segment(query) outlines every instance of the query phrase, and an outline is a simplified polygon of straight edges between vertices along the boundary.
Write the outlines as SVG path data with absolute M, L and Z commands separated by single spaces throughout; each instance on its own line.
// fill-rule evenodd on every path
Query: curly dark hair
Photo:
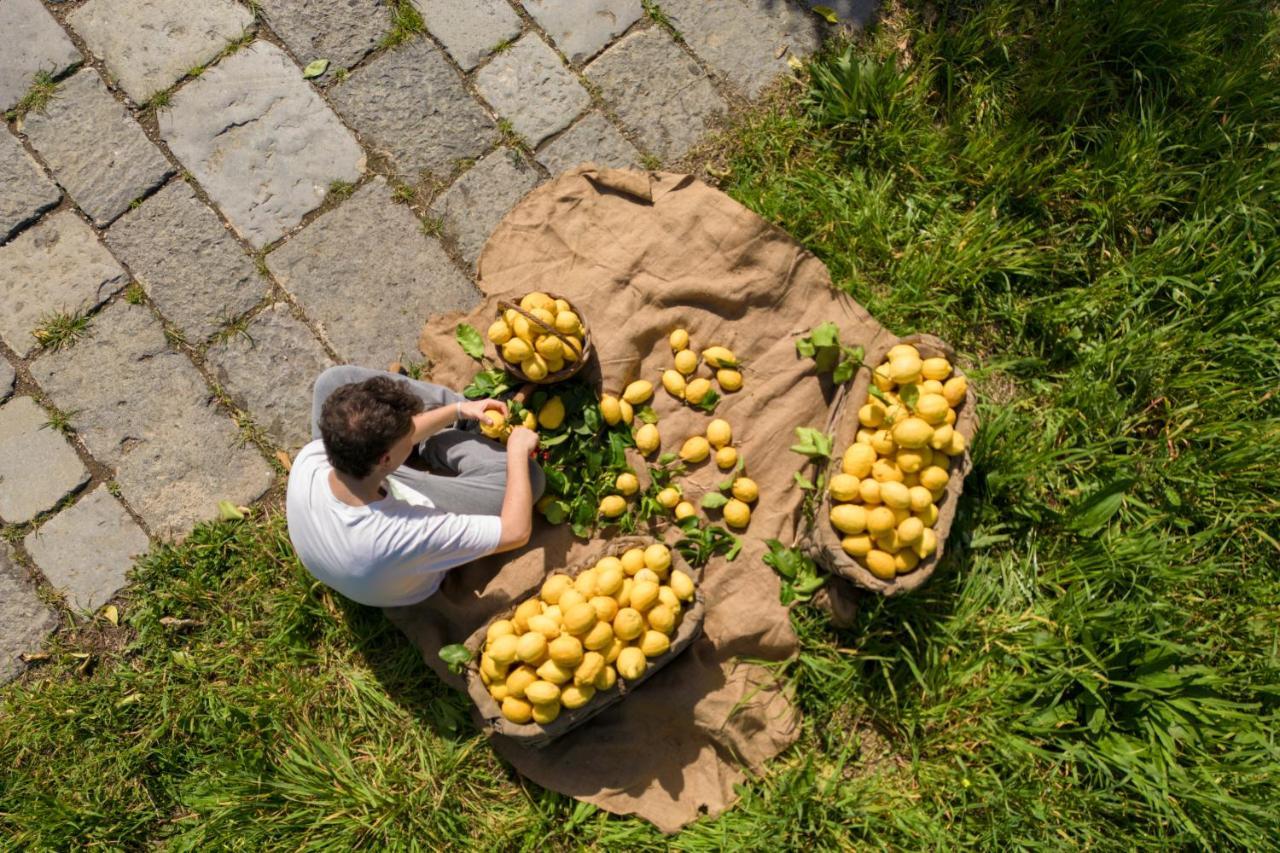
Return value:
M 412 429 L 412 417 L 424 410 L 424 402 L 403 384 L 387 377 L 381 376 L 339 387 L 323 403 L 319 425 L 328 460 L 335 469 L 353 477 L 362 478 L 368 475 L 380 458 L 397 441 Z

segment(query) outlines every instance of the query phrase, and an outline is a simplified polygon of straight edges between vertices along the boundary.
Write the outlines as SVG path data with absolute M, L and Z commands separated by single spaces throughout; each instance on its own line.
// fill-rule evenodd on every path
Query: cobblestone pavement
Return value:
M 831 29 L 827 8 L 852 25 L 866 23 L 872 0 L 827 0 L 817 13 L 803 0 L 369 0 L 0 0 L 0 109 L 7 112 L 0 150 L 0 681 L 12 677 L 52 629 L 96 612 L 123 588 L 133 559 L 157 539 L 178 539 L 215 513 L 218 500 L 250 504 L 282 481 L 281 455 L 304 443 L 311 380 L 330 363 L 413 362 L 417 331 L 426 315 L 475 305 L 474 263 L 488 235 L 507 210 L 528 191 L 578 162 L 653 168 L 676 163 L 732 107 L 756 96 L 797 57 L 811 53 Z M 303 73 L 315 60 L 328 60 L 318 76 Z

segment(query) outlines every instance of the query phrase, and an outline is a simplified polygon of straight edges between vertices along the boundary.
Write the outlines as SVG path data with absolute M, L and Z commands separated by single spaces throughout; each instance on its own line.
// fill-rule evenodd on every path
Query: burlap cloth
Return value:
M 787 450 L 797 426 L 825 427 L 834 390 L 794 348 L 794 335 L 829 320 L 840 324 L 842 341 L 872 349 L 888 333 L 857 304 L 832 289 L 826 267 L 783 232 L 718 191 L 686 175 L 608 170 L 584 165 L 533 191 L 507 215 L 490 239 L 479 262 L 479 284 L 487 300 L 472 313 L 432 319 L 424 330 L 420 349 L 432 360 L 431 380 L 460 389 L 477 369 L 453 340 L 456 323 L 465 320 L 483 331 L 494 317 L 496 300 L 536 290 L 555 290 L 581 309 L 595 337 L 604 389 L 616 393 L 637 377 L 654 381 L 663 451 L 676 450 L 687 436 L 703 433 L 711 415 L 677 404 L 657 382 L 673 358 L 666 339 L 673 328 L 686 327 L 697 350 L 716 344 L 730 347 L 746 364 L 743 390 L 725 395 L 714 416 L 727 419 L 760 494 L 740 555 L 732 564 L 715 558 L 705 568 L 706 617 L 703 636 L 632 696 L 542 750 L 527 749 L 494 735 L 495 749 L 529 780 L 616 813 L 638 815 L 671 833 L 703 814 L 717 815 L 736 801 L 734 786 L 796 740 L 801 716 L 770 669 L 752 661 L 782 661 L 796 653 L 796 642 L 774 572 L 761 561 L 768 537 L 793 542 L 803 499 L 792 478 L 805 460 Z M 386 611 L 443 679 L 461 688 L 437 656 L 441 645 L 462 641 L 495 613 L 535 590 L 548 572 L 601 546 L 574 539 L 566 526 L 552 527 L 538 520 L 529 547 L 454 570 L 438 593 L 419 605 Z M 694 502 L 725 476 L 708 460 L 679 481 Z M 645 483 L 643 459 L 631 460 Z

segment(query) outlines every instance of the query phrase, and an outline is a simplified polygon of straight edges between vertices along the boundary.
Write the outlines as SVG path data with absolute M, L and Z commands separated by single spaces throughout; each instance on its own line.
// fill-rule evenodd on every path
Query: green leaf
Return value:
M 237 521 L 245 519 L 245 515 L 232 501 L 226 500 L 221 500 L 217 503 L 220 520 L 227 521 Z
M 464 672 L 467 665 L 472 659 L 471 653 L 461 644 L 451 644 L 442 647 L 439 651 L 440 658 L 445 662 L 452 673 L 460 675 Z
M 813 458 L 830 458 L 833 442 L 832 437 L 816 429 L 807 427 L 797 427 L 795 431 L 798 439 L 798 443 L 790 447 L 791 451 Z
M 316 59 L 307 64 L 303 71 L 303 75 L 304 79 L 312 79 L 321 76 L 328 68 L 330 64 L 329 59 Z
M 913 384 L 902 386 L 899 392 L 899 396 L 903 403 L 910 411 L 914 412 L 919 396 L 919 389 L 917 385 Z
M 830 7 L 823 5 L 815 5 L 810 7 L 813 12 L 821 17 L 830 24 L 837 25 L 839 22 L 838 14 Z
M 793 473 L 793 477 L 796 484 L 801 490 L 812 490 L 815 488 L 814 483 L 797 471 Z
M 483 358 L 485 349 L 483 339 L 477 329 L 467 323 L 460 323 L 456 328 L 455 334 L 458 342 L 466 354 L 477 360 Z
M 635 413 L 635 417 L 647 424 L 656 424 L 660 418 L 652 407 L 648 406 L 644 406 Z
M 563 501 L 554 501 L 549 505 L 544 513 L 544 517 L 550 524 L 557 525 L 562 523 L 568 518 L 570 505 Z
M 805 358 L 811 358 L 815 355 L 816 349 L 810 337 L 800 338 L 795 341 L 795 345 L 798 356 Z
M 888 402 L 884 392 L 873 384 L 868 386 L 868 391 L 869 395 L 874 397 L 881 401 L 887 403 Z
M 703 498 L 701 502 L 701 506 L 706 509 L 714 509 L 722 507 L 727 504 L 729 499 L 723 494 L 719 492 L 709 492 Z
M 839 327 L 833 322 L 827 322 L 818 326 L 811 330 L 811 340 L 816 347 L 827 347 L 839 345 Z
M 1073 509 L 1068 526 L 1083 536 L 1090 536 L 1101 530 L 1120 509 L 1128 489 L 1137 481 L 1133 478 L 1122 478 L 1113 481 L 1092 494 Z
M 672 452 L 668 452 L 660 455 L 657 460 L 657 465 L 667 465 L 679 458 L 678 453 Z
M 696 407 L 709 413 L 713 413 L 721 398 L 718 392 L 710 389 Z

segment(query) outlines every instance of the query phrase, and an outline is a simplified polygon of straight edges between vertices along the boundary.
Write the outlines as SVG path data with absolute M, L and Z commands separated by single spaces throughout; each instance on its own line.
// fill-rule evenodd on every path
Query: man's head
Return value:
M 362 382 L 347 384 L 337 389 L 325 400 L 320 417 L 320 428 L 326 453 L 331 465 L 340 472 L 362 480 L 379 467 L 389 471 L 403 464 L 412 448 L 413 416 L 423 411 L 424 403 L 402 383 L 387 377 L 374 377 Z

